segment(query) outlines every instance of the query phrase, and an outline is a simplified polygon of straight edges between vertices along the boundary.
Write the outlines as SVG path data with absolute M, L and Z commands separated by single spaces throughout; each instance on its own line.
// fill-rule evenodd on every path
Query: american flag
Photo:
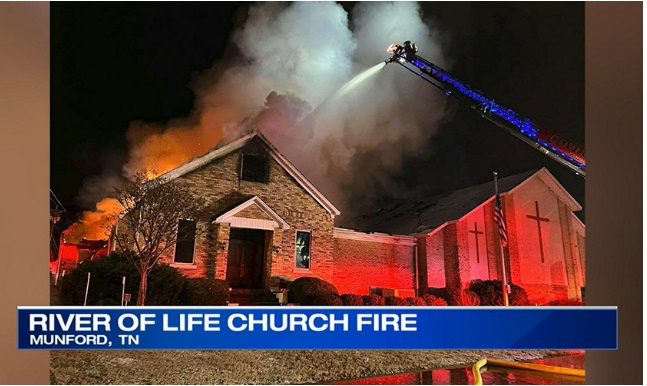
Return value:
M 502 246 L 507 248 L 508 243 L 507 232 L 505 222 L 505 218 L 502 210 L 500 197 L 497 190 L 496 197 L 495 210 L 494 215 L 494 219 L 498 225 L 498 228 Z

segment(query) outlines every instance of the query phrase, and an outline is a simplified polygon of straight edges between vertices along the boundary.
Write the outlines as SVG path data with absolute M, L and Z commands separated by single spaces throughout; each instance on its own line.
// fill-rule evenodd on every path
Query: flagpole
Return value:
M 502 269 L 502 280 L 503 302 L 503 306 L 509 306 L 508 289 L 505 260 L 505 251 L 503 246 L 503 242 L 500 242 L 501 257 Z M 494 177 L 495 191 L 495 205 L 500 204 L 498 188 L 497 173 L 495 170 L 493 173 Z

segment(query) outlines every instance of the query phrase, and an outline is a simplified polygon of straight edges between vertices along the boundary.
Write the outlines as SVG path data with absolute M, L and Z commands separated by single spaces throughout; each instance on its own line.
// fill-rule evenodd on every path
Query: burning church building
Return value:
M 388 289 L 399 296 L 408 297 L 426 293 L 429 287 L 456 289 L 466 288 L 473 279 L 501 280 L 503 267 L 498 229 L 494 218 L 494 183 L 490 182 L 384 210 L 363 218 L 357 229 L 347 229 L 336 225 L 340 211 L 261 133 L 253 132 L 189 161 L 159 177 L 188 187 L 192 194 L 207 201 L 207 214 L 200 218 L 178 219 L 178 226 L 191 235 L 167 251 L 160 261 L 176 268 L 187 277 L 198 278 L 204 277 L 226 280 L 232 288 L 251 289 L 271 289 L 280 280 L 292 280 L 302 277 L 316 277 L 335 284 L 340 293 L 368 294 L 374 288 Z M 558 299 L 582 299 L 584 285 L 585 226 L 574 214 L 581 206 L 546 169 L 500 178 L 499 185 L 507 228 L 508 246 L 503 259 L 508 281 L 526 289 L 532 302 L 543 303 Z

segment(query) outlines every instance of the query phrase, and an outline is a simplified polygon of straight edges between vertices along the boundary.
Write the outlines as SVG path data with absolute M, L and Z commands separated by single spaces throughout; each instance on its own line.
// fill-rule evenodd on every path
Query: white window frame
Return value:
M 312 230 L 298 229 L 295 232 L 294 241 L 295 248 L 294 255 L 294 269 L 300 271 L 312 271 L 313 262 L 312 257 L 312 237 L 313 233 Z M 297 237 L 299 232 L 308 233 L 309 235 L 309 268 L 297 267 Z

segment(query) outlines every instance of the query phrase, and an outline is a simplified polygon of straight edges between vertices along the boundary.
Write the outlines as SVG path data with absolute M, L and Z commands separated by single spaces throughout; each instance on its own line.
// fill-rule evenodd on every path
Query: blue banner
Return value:
M 113 349 L 352 349 L 617 349 L 617 307 L 382 307 L 18 307 L 18 349 Z

